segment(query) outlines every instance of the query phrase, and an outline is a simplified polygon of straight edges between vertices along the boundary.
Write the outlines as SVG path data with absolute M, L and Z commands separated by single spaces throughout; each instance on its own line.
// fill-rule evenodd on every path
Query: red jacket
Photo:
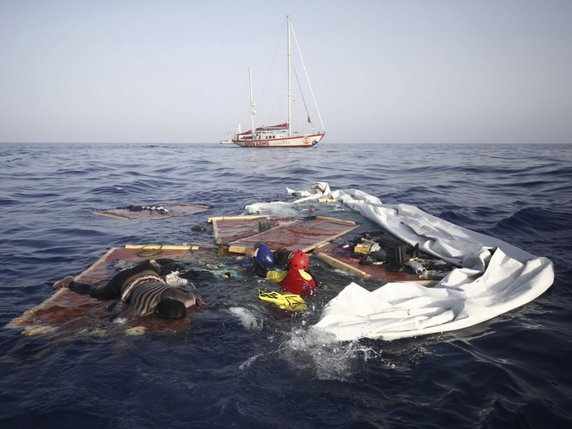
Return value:
M 281 288 L 286 292 L 301 295 L 308 295 L 312 293 L 316 287 L 316 283 L 310 274 L 302 270 L 290 269 L 287 275 L 280 283 Z

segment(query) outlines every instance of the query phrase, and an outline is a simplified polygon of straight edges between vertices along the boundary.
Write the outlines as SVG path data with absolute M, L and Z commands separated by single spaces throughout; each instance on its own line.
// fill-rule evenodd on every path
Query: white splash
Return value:
M 296 329 L 291 332 L 290 339 L 281 344 L 279 352 L 280 356 L 298 369 L 305 369 L 311 371 L 316 378 L 324 380 L 348 380 L 354 377 L 357 367 L 369 359 L 379 357 L 382 353 L 357 342 L 333 342 L 331 338 L 327 338 L 330 334 L 312 330 Z
M 244 327 L 248 329 L 260 331 L 262 328 L 262 322 L 260 318 L 255 315 L 252 311 L 246 308 L 242 307 L 230 307 L 229 312 L 238 317 Z
M 253 356 L 252 356 L 249 358 L 239 366 L 239 370 L 243 371 L 244 370 L 250 367 L 259 357 L 263 356 L 263 354 L 258 354 Z

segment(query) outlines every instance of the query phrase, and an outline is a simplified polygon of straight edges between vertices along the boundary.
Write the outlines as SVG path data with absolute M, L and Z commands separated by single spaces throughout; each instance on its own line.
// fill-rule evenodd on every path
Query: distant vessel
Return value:
M 287 96 L 288 115 L 287 122 L 273 125 L 259 127 L 255 128 L 255 105 L 253 97 L 252 82 L 252 72 L 249 67 L 251 125 L 251 129 L 244 132 L 237 132 L 232 138 L 232 142 L 237 145 L 243 147 L 253 147 L 257 148 L 266 147 L 312 147 L 321 141 L 325 135 L 325 131 L 319 131 L 301 135 L 294 135 L 292 128 L 292 91 L 291 87 L 292 69 L 291 40 L 292 27 L 289 15 L 287 18 L 287 46 L 288 50 L 287 61 L 288 74 L 287 81 L 288 87 Z M 320 114 L 314 99 L 315 107 L 321 122 Z M 311 125 L 310 115 L 306 112 L 308 115 L 308 121 Z
M 229 135 L 226 139 L 222 139 L 220 142 L 220 144 L 231 144 L 233 143 L 231 135 L 230 137 Z

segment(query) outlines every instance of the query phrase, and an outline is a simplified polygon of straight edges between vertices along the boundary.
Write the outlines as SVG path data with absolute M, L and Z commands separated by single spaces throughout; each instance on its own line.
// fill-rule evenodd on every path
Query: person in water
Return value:
M 270 279 L 279 284 L 282 290 L 286 292 L 301 295 L 308 295 L 314 293 L 316 286 L 316 281 L 308 271 L 309 263 L 309 258 L 307 254 L 301 250 L 297 250 L 289 254 L 287 261 L 288 270 L 275 270 L 275 259 L 273 254 L 267 245 L 261 243 L 257 248 L 253 257 L 253 265 L 256 274 L 265 278 Z
M 275 263 L 273 254 L 269 247 L 265 244 L 258 244 L 255 249 L 251 259 L 246 263 L 251 265 L 250 266 L 255 275 L 261 277 L 265 277 L 267 272 L 274 269 Z
M 100 287 L 95 287 L 89 284 L 76 282 L 73 276 L 68 276 L 54 284 L 55 288 L 66 287 L 79 294 L 88 295 L 99 300 L 108 300 L 119 299 L 128 306 L 127 312 L 141 316 L 154 314 L 162 318 L 171 319 L 179 319 L 186 316 L 187 309 L 194 305 L 199 306 L 205 304 L 199 296 L 177 287 L 168 285 L 162 277 L 162 265 L 154 260 L 148 260 L 140 263 L 134 267 L 120 271 L 106 284 Z

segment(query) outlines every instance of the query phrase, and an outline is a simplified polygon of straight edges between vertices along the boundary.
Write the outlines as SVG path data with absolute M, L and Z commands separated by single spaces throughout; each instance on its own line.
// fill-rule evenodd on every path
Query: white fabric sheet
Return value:
M 326 305 L 318 323 L 310 328 L 315 331 L 326 334 L 325 338 L 341 341 L 355 340 L 361 338 L 374 338 L 390 340 L 461 329 L 480 323 L 521 306 L 537 298 L 551 286 L 554 280 L 554 270 L 551 261 L 543 257 L 537 257 L 501 240 L 466 229 L 426 213 L 414 206 L 402 204 L 394 205 L 385 205 L 377 198 L 358 190 L 345 190 L 331 191 L 327 183 L 320 182 L 313 186 L 312 190 L 295 191 L 288 189 L 289 193 L 303 197 L 291 204 L 320 198 L 337 199 L 411 245 L 418 243 L 421 250 L 459 266 L 435 286 L 428 287 L 412 283 L 389 283 L 373 291 L 369 291 L 355 283 L 351 283 Z M 278 207 L 285 209 L 284 202 L 251 205 L 246 208 L 249 212 L 271 212 Z

